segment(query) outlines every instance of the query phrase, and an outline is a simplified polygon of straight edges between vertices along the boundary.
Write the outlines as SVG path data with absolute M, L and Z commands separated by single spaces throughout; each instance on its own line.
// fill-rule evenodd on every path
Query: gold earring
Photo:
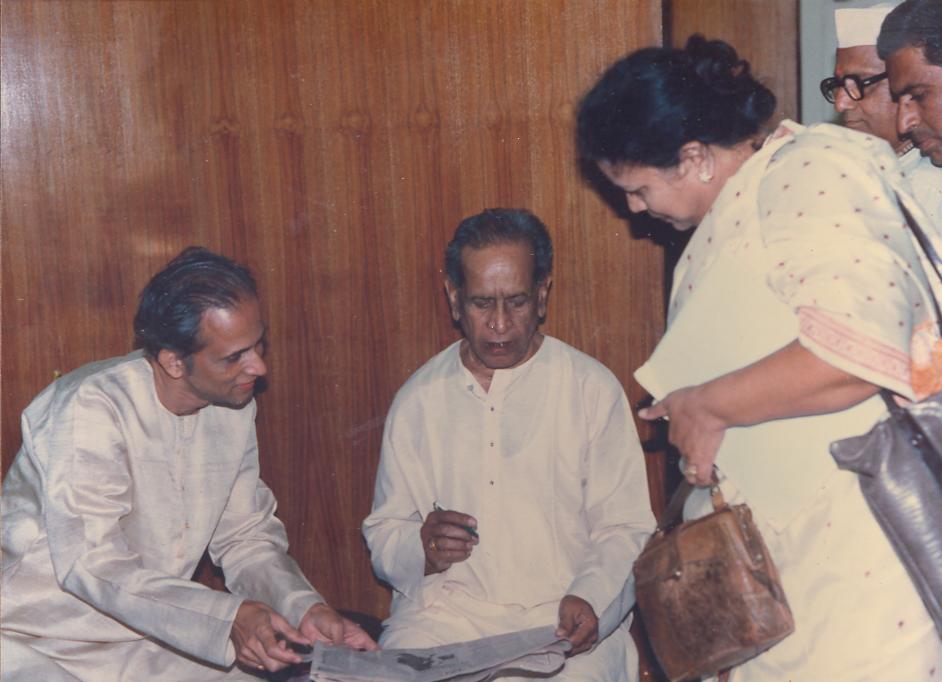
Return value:
M 714 175 L 710 172 L 705 170 L 701 170 L 698 175 L 698 179 L 703 183 L 707 183 L 711 181 Z

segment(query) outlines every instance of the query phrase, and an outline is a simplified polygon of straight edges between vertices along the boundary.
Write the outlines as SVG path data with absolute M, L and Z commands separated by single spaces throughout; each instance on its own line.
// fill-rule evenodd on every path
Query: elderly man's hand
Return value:
M 577 655 L 590 649 L 598 641 L 598 619 L 591 605 L 581 598 L 573 595 L 567 595 L 561 600 L 558 611 L 559 623 L 555 633 L 557 637 L 568 639 L 573 645 L 569 655 Z
M 420 534 L 425 555 L 425 574 L 439 573 L 447 569 L 453 564 L 467 560 L 470 556 L 474 546 L 478 544 L 479 539 L 465 528 L 476 528 L 478 522 L 470 515 L 450 510 L 436 510 L 429 513 L 421 527 Z
M 308 647 L 312 642 L 299 631 L 294 628 L 280 615 L 264 603 L 247 600 L 242 603 L 237 612 L 230 634 L 239 662 L 251 668 L 274 672 L 301 661 L 300 656 L 288 647 L 288 640 Z
M 348 619 L 341 616 L 332 608 L 326 604 L 320 603 L 313 606 L 306 612 L 299 625 L 300 632 L 311 641 L 324 641 L 334 645 L 341 645 L 360 650 L 374 651 L 379 648 L 375 641 L 359 626 Z

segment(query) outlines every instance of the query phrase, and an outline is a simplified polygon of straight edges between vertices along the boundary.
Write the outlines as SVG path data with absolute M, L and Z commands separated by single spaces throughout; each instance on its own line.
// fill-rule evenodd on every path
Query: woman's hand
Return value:
M 684 475 L 691 484 L 704 486 L 709 485 L 712 478 L 712 468 L 728 425 L 716 411 L 712 409 L 705 393 L 704 385 L 688 387 L 676 390 L 654 405 L 639 411 L 639 416 L 644 420 L 669 419 L 668 439 L 671 444 L 677 448 L 686 460 Z
M 653 406 L 639 411 L 639 416 L 645 420 L 669 419 L 669 440 L 687 460 L 685 475 L 688 481 L 697 485 L 709 485 L 714 462 L 727 428 L 748 426 L 772 420 L 829 413 L 844 410 L 874 395 L 878 390 L 877 386 L 837 368 L 820 359 L 795 340 L 775 352 L 747 366 L 698 385 L 678 389 Z

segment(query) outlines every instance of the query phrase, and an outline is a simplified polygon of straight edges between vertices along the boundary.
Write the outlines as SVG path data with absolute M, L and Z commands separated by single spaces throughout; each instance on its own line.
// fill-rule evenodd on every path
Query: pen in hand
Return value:
M 479 535 L 476 529 L 468 525 L 460 524 L 453 524 L 457 525 L 468 533 L 475 538 L 479 538 Z M 446 511 L 435 501 L 433 504 L 433 511 Z

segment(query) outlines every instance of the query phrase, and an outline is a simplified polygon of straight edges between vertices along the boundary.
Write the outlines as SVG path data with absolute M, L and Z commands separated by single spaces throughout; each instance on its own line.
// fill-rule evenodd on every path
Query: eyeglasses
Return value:
M 855 74 L 850 74 L 842 76 L 832 76 L 821 81 L 820 86 L 820 90 L 825 99 L 831 103 L 835 102 L 837 88 L 842 87 L 849 97 L 855 101 L 861 101 L 864 97 L 865 88 L 887 78 L 887 73 L 885 72 L 866 78 L 862 78 Z

